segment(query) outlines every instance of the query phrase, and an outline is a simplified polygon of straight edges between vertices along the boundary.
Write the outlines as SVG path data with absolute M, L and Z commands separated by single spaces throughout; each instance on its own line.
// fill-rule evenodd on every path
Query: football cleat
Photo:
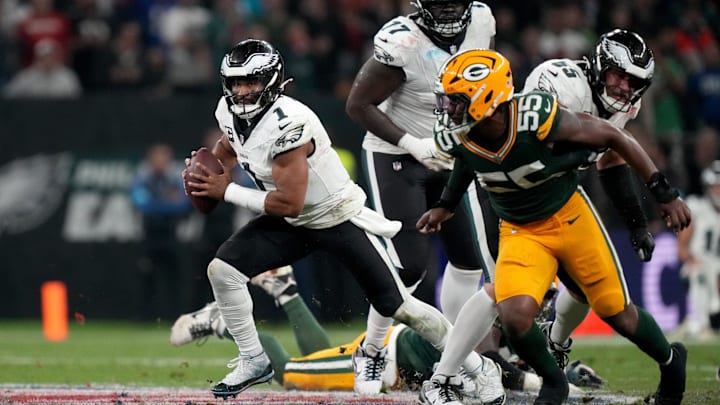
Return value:
M 355 375 L 354 380 L 354 391 L 361 394 L 378 394 L 382 391 L 383 385 L 381 376 L 386 364 L 387 346 L 380 349 L 375 348 L 377 351 L 374 356 L 370 356 L 365 349 L 363 341 L 357 348 L 352 357 L 352 363 Z
M 559 405 L 565 403 L 569 395 L 570 388 L 564 372 L 560 372 L 558 376 L 560 380 L 557 385 L 546 383 L 544 378 L 540 391 L 533 405 Z
M 298 292 L 296 282 L 293 274 L 293 270 L 291 266 L 284 266 L 277 269 L 270 270 L 253 277 L 250 281 L 250 283 L 261 288 L 262 289 L 275 300 L 278 305 L 283 304 L 284 303 L 279 301 L 281 296 L 292 296 Z
M 675 342 L 670 345 L 672 350 L 672 359 L 670 364 L 666 366 L 662 365 L 660 367 L 661 376 L 659 385 L 653 397 L 655 405 L 680 405 L 685 391 L 686 375 L 687 350 L 682 343 Z
M 556 343 L 550 338 L 553 322 L 544 322 L 539 325 L 546 338 L 549 352 L 552 354 L 555 359 L 558 366 L 564 371 L 568 365 L 569 357 L 569 353 L 571 352 L 572 338 L 569 338 L 566 344 Z
M 233 359 L 227 364 L 228 368 L 235 368 L 224 377 L 222 381 L 214 386 L 211 391 L 215 398 L 220 397 L 225 400 L 229 397 L 235 398 L 239 393 L 254 385 L 266 382 L 270 382 L 274 374 L 270 361 L 267 355 L 264 352 L 253 357 L 245 356 L 239 356 Z
M 505 389 L 502 383 L 502 370 L 500 366 L 489 358 L 482 356 L 483 363 L 480 369 L 470 373 L 475 376 L 476 396 L 483 405 L 503 405 L 506 401 L 506 394 Z
M 462 378 L 458 376 L 437 375 L 433 375 L 431 379 L 423 382 L 419 395 L 419 403 L 427 405 L 437 405 L 441 404 L 450 405 L 463 405 L 462 401 L 463 397 L 462 392 L 464 391 Z
M 216 302 L 211 302 L 201 309 L 191 313 L 181 315 L 175 322 L 171 328 L 170 343 L 175 346 L 179 346 L 213 335 L 222 338 L 226 328 L 225 323 L 221 316 Z

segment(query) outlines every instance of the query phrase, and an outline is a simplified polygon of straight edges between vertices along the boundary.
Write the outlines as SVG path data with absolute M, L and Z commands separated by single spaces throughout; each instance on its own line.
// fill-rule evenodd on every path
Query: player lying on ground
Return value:
M 298 293 L 291 266 L 265 272 L 251 279 L 251 284 L 258 286 L 275 300 L 285 313 L 294 332 L 302 357 L 291 357 L 273 336 L 260 333 L 262 346 L 270 358 L 275 374 L 274 378 L 287 389 L 310 390 L 353 390 L 354 376 L 351 361 L 352 355 L 364 337 L 364 333 L 348 344 L 332 347 L 326 333 Z M 417 390 L 422 382 L 431 376 L 435 363 L 440 359 L 440 352 L 411 329 L 401 324 L 393 328 L 386 336 L 385 343 L 388 347 L 385 370 L 382 374 L 383 387 L 395 390 Z M 172 327 L 170 338 L 171 345 L 179 346 L 211 336 L 231 338 L 220 315 L 216 305 L 213 301 L 198 311 L 181 315 Z M 541 381 L 535 374 L 523 371 L 503 359 L 497 363 L 503 367 L 503 384 L 506 388 L 517 391 L 539 391 Z M 577 382 L 593 382 L 602 381 L 589 367 L 579 362 L 568 370 L 568 376 L 578 376 Z M 463 374 L 463 393 L 471 398 L 477 396 L 475 381 Z M 579 393 L 584 392 L 571 383 L 571 391 Z

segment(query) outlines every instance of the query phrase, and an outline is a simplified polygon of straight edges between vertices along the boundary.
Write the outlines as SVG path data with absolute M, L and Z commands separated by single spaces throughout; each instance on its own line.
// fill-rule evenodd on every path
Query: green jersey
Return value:
M 441 150 L 455 158 L 455 166 L 447 187 L 458 189 L 461 179 L 467 179 L 467 173 L 474 173 L 480 184 L 488 193 L 492 207 L 501 219 L 516 223 L 527 223 L 547 218 L 560 209 L 577 189 L 579 182 L 577 168 L 587 161 L 590 150 L 584 150 L 562 154 L 553 153 L 551 140 L 553 131 L 559 124 L 561 115 L 555 96 L 549 93 L 536 91 L 517 95 L 508 103 L 509 124 L 505 137 L 486 143 L 479 143 L 469 137 L 470 125 L 451 130 L 446 125 L 449 119 L 447 115 L 440 117 L 435 126 L 435 141 Z

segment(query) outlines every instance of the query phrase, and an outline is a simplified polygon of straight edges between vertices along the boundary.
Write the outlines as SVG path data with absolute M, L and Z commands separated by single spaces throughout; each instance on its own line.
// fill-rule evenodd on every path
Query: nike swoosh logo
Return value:
M 388 43 L 388 40 L 385 38 L 380 38 L 380 37 L 377 39 L 385 43 Z
M 283 125 L 279 125 L 279 129 L 282 131 L 283 130 L 290 125 L 290 122 L 288 122 Z
M 559 73 L 557 72 L 552 71 L 548 71 L 548 73 L 549 73 L 555 77 L 557 77 Z
M 580 216 L 581 215 L 579 215 L 574 218 L 570 220 L 566 221 L 569 225 L 573 225 L 577 220 Z

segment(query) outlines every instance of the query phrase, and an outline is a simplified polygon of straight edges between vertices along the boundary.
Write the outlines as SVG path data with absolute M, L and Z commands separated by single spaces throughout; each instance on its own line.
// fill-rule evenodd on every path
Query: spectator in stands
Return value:
M 4 89 L 4 95 L 8 98 L 71 98 L 79 96 L 82 92 L 80 82 L 75 72 L 66 66 L 63 61 L 63 51 L 59 44 L 52 39 L 44 39 L 34 44 L 34 62 L 28 67 L 23 69 L 13 77 Z
M 142 167 L 138 175 L 132 184 L 130 192 L 131 200 L 141 215 L 144 229 L 143 252 L 138 264 L 142 288 L 139 294 L 140 304 L 138 315 L 141 320 L 150 320 L 160 316 L 171 316 L 179 309 L 180 288 L 181 282 L 184 278 L 180 272 L 182 268 L 178 256 L 176 229 L 178 223 L 190 210 L 190 203 L 185 195 L 182 182 L 179 175 L 181 168 L 173 166 L 173 151 L 169 144 L 154 144 L 148 148 L 146 159 L 146 167 Z
M 33 61 L 33 57 L 36 56 L 35 49 L 35 45 L 44 39 L 52 39 L 58 44 L 63 61 L 66 55 L 67 49 L 71 34 L 70 22 L 66 15 L 54 9 L 53 0 L 31 0 L 29 3 L 30 7 L 26 18 L 20 21 L 17 27 L 17 37 L 21 54 L 22 66 L 29 66 Z

